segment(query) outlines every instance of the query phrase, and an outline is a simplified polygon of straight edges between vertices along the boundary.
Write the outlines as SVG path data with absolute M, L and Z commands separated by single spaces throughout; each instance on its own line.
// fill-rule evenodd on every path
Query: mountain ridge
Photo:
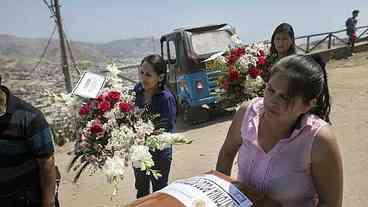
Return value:
M 142 38 L 133 38 L 116 40 L 103 43 L 92 43 L 80 41 L 71 41 L 70 43 L 73 56 L 76 60 L 86 60 L 94 62 L 101 62 L 105 61 L 109 58 L 116 58 L 120 59 L 129 58 L 141 58 L 146 55 L 152 53 L 159 53 L 158 49 L 160 48 L 159 41 L 158 39 L 141 37 Z M 48 39 L 42 38 L 32 38 L 20 37 L 8 34 L 0 34 L 0 56 L 3 56 L 16 59 L 38 59 L 42 54 L 47 43 Z M 60 60 L 59 39 L 51 39 L 48 50 L 45 57 L 48 60 Z

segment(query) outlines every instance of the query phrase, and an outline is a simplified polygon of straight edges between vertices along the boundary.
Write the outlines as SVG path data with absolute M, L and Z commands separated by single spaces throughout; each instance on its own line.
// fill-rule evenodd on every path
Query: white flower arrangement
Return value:
M 120 72 L 115 65 L 111 65 L 107 67 L 110 72 L 109 77 L 109 82 L 96 99 L 90 99 L 85 102 L 83 102 L 77 98 L 67 95 L 61 96 L 59 100 L 68 106 L 74 109 L 77 104 L 80 104 L 75 113 L 78 115 L 78 135 L 74 151 L 74 157 L 69 166 L 69 170 L 73 169 L 77 171 L 74 181 L 77 182 L 82 172 L 92 166 L 92 173 L 98 170 L 102 170 L 106 175 L 108 182 L 114 185 L 114 190 L 113 194 L 117 193 L 118 184 L 124 177 L 125 169 L 131 164 L 136 167 L 157 178 L 160 176 L 160 172 L 153 169 L 154 164 L 150 151 L 161 150 L 169 146 L 177 144 L 190 144 L 192 140 L 178 134 L 171 134 L 166 132 L 162 129 L 157 129 L 152 121 L 158 115 L 153 115 L 144 110 L 140 110 L 135 107 L 135 95 L 131 88 L 118 87 L 119 82 L 117 77 Z
M 264 86 L 265 84 L 261 76 L 263 71 L 263 67 L 266 63 L 266 52 L 269 49 L 262 43 L 257 43 L 245 46 L 239 44 L 235 35 L 233 39 L 236 47 L 232 48 L 222 56 L 220 56 L 206 63 L 207 70 L 217 70 L 222 72 L 218 80 L 218 84 L 221 89 L 217 90 L 223 102 L 227 103 L 238 104 L 248 99 L 263 95 Z

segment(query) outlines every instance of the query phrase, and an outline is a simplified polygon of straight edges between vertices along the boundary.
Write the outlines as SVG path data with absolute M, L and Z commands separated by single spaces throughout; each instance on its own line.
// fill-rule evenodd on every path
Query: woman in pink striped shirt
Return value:
M 257 98 L 243 104 L 237 112 L 229 129 L 228 134 L 219 154 L 216 169 L 226 175 L 230 175 L 234 159 L 238 152 L 238 180 L 245 186 L 246 190 L 257 194 L 263 199 L 255 202 L 264 206 L 305 207 L 323 206 L 330 207 L 341 207 L 342 203 L 343 181 L 342 163 L 339 150 L 335 136 L 329 124 L 329 115 L 330 111 L 329 94 L 325 67 L 321 59 L 298 55 L 292 55 L 282 59 L 274 65 L 263 98 Z

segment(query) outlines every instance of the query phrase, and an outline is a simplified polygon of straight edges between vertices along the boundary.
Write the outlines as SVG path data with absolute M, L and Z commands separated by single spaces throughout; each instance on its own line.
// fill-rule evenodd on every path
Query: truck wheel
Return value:
M 192 125 L 197 125 L 206 122 L 210 119 L 210 114 L 208 110 L 201 107 L 202 106 L 190 107 L 191 106 L 187 103 L 185 102 L 181 104 L 182 108 L 182 118 L 185 123 Z
M 181 105 L 182 118 L 184 122 L 189 123 L 191 123 L 193 119 L 193 116 L 191 108 L 187 102 L 183 102 Z
M 209 121 L 210 119 L 210 110 L 206 108 L 201 108 L 203 107 L 199 106 L 192 109 L 193 111 L 193 116 L 192 116 L 194 121 L 192 121 L 192 124 L 201 124 Z

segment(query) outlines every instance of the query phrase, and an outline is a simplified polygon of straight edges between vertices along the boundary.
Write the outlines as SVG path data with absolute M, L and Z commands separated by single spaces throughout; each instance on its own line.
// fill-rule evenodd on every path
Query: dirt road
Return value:
M 332 117 L 333 126 L 338 137 L 343 156 L 344 168 L 344 207 L 361 206 L 368 206 L 368 181 L 365 180 L 368 176 L 368 85 L 367 81 L 368 77 L 368 53 L 359 53 L 351 58 L 337 61 L 331 61 L 328 65 L 329 83 L 332 96 Z M 226 117 L 192 128 L 179 124 L 178 130 L 193 138 L 195 141 L 192 145 L 178 146 L 174 148 L 172 169 L 170 177 L 170 181 L 182 178 L 194 176 L 210 170 L 214 169 L 218 152 L 226 135 L 232 117 Z M 120 193 L 110 201 L 111 186 L 106 183 L 106 179 L 102 174 L 98 174 L 91 176 L 86 175 L 81 177 L 78 185 L 72 184 L 72 174 L 68 174 L 65 169 L 71 157 L 66 154 L 71 148 L 70 144 L 57 149 L 56 157 L 57 162 L 61 169 L 63 178 L 61 186 L 60 198 L 63 207 L 96 207 L 121 206 L 135 199 L 135 191 L 132 170 L 127 168 L 125 179 L 121 184 Z

